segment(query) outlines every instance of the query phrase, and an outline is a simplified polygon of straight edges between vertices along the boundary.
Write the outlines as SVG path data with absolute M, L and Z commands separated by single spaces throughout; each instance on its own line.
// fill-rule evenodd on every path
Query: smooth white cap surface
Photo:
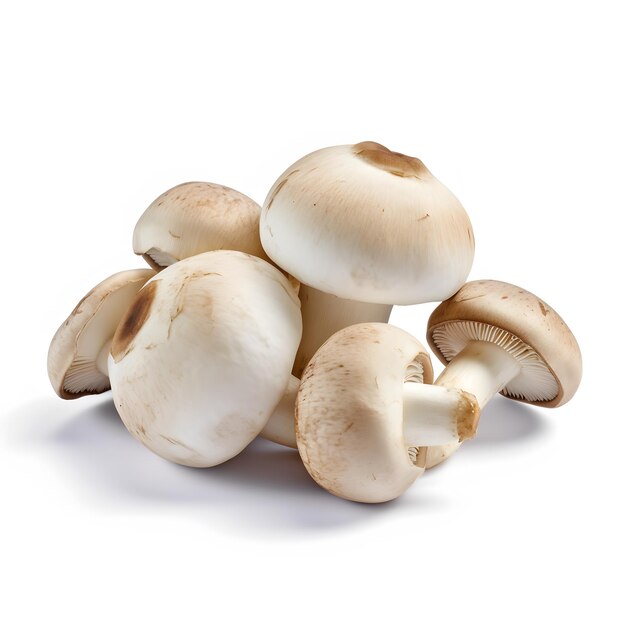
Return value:
M 358 144 L 330 147 L 311 153 L 295 163 L 280 176 L 268 194 L 261 215 L 260 230 L 263 247 L 271 259 L 302 282 L 326 293 L 356 301 L 385 304 L 413 304 L 446 299 L 462 286 L 471 268 L 474 252 L 474 238 L 468 215 L 456 197 L 430 173 L 420 160 L 388 150 L 372 141 Z
M 140 291 L 114 337 L 109 360 L 109 372 L 116 406 L 128 430 L 151 450 L 165 458 L 181 464 L 200 467 L 216 465 L 234 456 L 259 434 L 285 392 L 302 331 L 299 301 L 287 278 L 272 265 L 251 255 L 232 251 L 214 251 L 188 258 L 163 270 Z

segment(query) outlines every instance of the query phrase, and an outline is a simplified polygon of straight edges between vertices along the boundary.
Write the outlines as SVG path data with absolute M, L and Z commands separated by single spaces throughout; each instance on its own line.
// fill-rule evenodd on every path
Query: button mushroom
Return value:
M 110 389 L 107 360 L 112 339 L 117 326 L 139 290 L 156 273 L 149 269 L 126 270 L 112 275 L 93 288 L 77 305 L 55 334 L 51 342 L 48 353 L 47 366 L 50 381 L 56 393 L 63 399 L 74 399 L 85 395 L 98 394 Z
M 204 252 L 221 249 L 230 249 L 248 253 L 267 260 L 259 238 L 259 226 L 260 206 L 250 198 L 231 188 L 207 182 L 189 182 L 178 185 L 159 196 L 145 211 L 136 224 L 133 236 L 133 245 L 135 253 L 143 256 L 150 266 L 159 270 L 180 260 Z
M 185 465 L 200 467 L 213 466 L 235 456 L 261 431 L 286 390 L 301 333 L 300 305 L 294 289 L 284 275 L 269 263 L 250 255 L 234 251 L 213 251 L 187 258 L 165 269 L 148 282 L 138 294 L 115 333 L 109 358 L 109 371 L 115 404 L 126 427 L 138 440 L 163 458 Z
M 564 321 L 550 306 L 530 292 L 511 284 L 492 280 L 480 280 L 465 284 L 453 297 L 439 305 L 433 312 L 429 320 L 427 333 L 429 345 L 446 367 L 434 384 L 439 386 L 463 389 L 474 394 L 481 408 L 498 392 L 511 399 L 551 408 L 563 405 L 572 398 L 580 383 L 582 372 L 582 358 L 576 339 Z M 440 448 L 429 448 L 427 455 L 427 467 L 437 464 L 452 454 L 460 444 L 453 444 Z
M 309 473 L 318 484 L 335 495 L 360 502 L 381 502 L 393 499 L 403 493 L 424 470 L 426 446 L 462 440 L 473 435 L 479 415 L 476 399 L 467 392 L 422 383 L 432 383 L 432 367 L 426 349 L 411 335 L 391 325 L 379 323 L 362 323 L 338 331 L 316 352 L 304 372 L 296 402 L 296 431 L 298 450 Z
M 319 346 L 335 331 L 358 322 L 387 322 L 393 304 L 412 304 L 442 300 L 453 294 L 465 281 L 473 261 L 474 239 L 469 218 L 457 198 L 435 178 L 419 159 L 393 152 L 373 141 L 321 149 L 297 161 L 281 175 L 270 190 L 261 213 L 260 230 L 263 247 L 272 260 L 303 283 L 300 293 L 304 332 L 292 373 L 298 377 Z

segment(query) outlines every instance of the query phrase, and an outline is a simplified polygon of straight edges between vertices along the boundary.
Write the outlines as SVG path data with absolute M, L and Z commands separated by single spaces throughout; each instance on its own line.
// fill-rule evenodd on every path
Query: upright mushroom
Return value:
M 64 399 L 74 399 L 85 395 L 98 394 L 110 389 L 107 360 L 112 338 L 119 323 L 139 290 L 156 273 L 149 269 L 139 269 L 119 272 L 109 277 L 94 287 L 76 306 L 54 335 L 48 351 L 47 368 L 50 381 L 57 395 Z
M 432 369 L 429 356 L 418 340 L 396 327 L 380 323 L 364 323 L 348 327 L 337 332 L 317 351 L 305 370 L 297 396 L 296 411 L 296 432 L 298 448 L 306 468 L 317 483 L 335 495 L 360 502 L 383 502 L 399 496 L 424 470 L 426 446 L 454 442 L 473 436 L 479 414 L 475 397 L 463 391 L 419 383 L 432 383 Z M 416 392 L 420 401 L 415 403 Z
M 236 455 L 262 430 L 287 388 L 291 369 L 301 334 L 301 320 L 298 297 L 287 278 L 275 267 L 256 257 L 236 251 L 213 251 L 187 258 L 165 269 L 148 282 L 138 294 L 115 333 L 109 358 L 109 371 L 115 404 L 127 429 L 147 447 L 164 458 L 189 466 L 206 467 L 218 464 Z
M 359 322 L 388 320 L 393 304 L 412 304 L 442 300 L 453 294 L 465 281 L 473 261 L 474 239 L 469 218 L 457 198 L 435 178 L 419 159 L 394 152 L 375 142 L 363 142 L 358 144 L 337 146 L 318 150 L 297 161 L 280 176 L 268 194 L 261 214 L 260 229 L 262 246 L 272 260 L 303 283 L 300 293 L 304 332 L 292 373 L 298 377 L 319 346 L 335 331 Z
M 438 386 L 463 389 L 474 394 L 481 408 L 498 392 L 514 400 L 550 408 L 561 406 L 572 398 L 580 383 L 582 372 L 582 360 L 580 350 L 574 335 L 558 313 L 537 296 L 515 285 L 493 280 L 480 280 L 467 283 L 452 297 L 438 306 L 430 316 L 427 333 L 428 342 L 434 352 L 446 367 L 434 384 Z M 426 465 L 430 467 L 442 461 L 455 451 L 459 444 L 454 444 L 428 449 Z M 417 389 L 417 403 L 421 391 Z
M 222 249 L 238 250 L 267 260 L 259 238 L 259 226 L 260 206 L 247 196 L 229 187 L 207 182 L 188 182 L 176 186 L 159 196 L 145 211 L 136 224 L 133 236 L 133 247 L 136 254 L 141 255 L 155 269 L 159 270 L 185 258 L 204 252 Z

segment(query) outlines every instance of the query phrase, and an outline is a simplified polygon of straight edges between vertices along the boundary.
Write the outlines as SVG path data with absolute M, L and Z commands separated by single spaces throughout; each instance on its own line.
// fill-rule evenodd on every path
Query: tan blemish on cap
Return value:
M 372 165 L 389 173 L 401 177 L 408 177 L 419 178 L 428 173 L 428 170 L 421 160 L 404 154 L 392 151 L 382 145 L 375 142 L 367 141 L 354 145 L 353 149 L 355 154 Z
M 154 281 L 149 283 L 139 291 L 132 305 L 126 313 L 119 325 L 113 338 L 111 349 L 111 353 L 116 363 L 119 362 L 126 354 L 130 345 L 148 317 L 156 294 L 158 281 Z

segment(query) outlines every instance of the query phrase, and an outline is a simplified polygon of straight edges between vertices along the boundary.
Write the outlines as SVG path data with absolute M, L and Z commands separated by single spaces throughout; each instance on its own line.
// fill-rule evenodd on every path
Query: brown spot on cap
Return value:
M 118 362 L 125 356 L 133 340 L 145 322 L 149 315 L 153 301 L 156 295 L 158 281 L 154 281 L 149 283 L 140 290 L 134 300 L 130 308 L 126 312 L 119 325 L 112 340 L 111 353 L 115 361 Z
M 422 178 L 428 171 L 425 165 L 419 159 L 396 152 L 390 150 L 384 146 L 375 142 L 367 141 L 353 145 L 353 150 L 356 155 L 372 165 L 389 173 L 401 177 Z

